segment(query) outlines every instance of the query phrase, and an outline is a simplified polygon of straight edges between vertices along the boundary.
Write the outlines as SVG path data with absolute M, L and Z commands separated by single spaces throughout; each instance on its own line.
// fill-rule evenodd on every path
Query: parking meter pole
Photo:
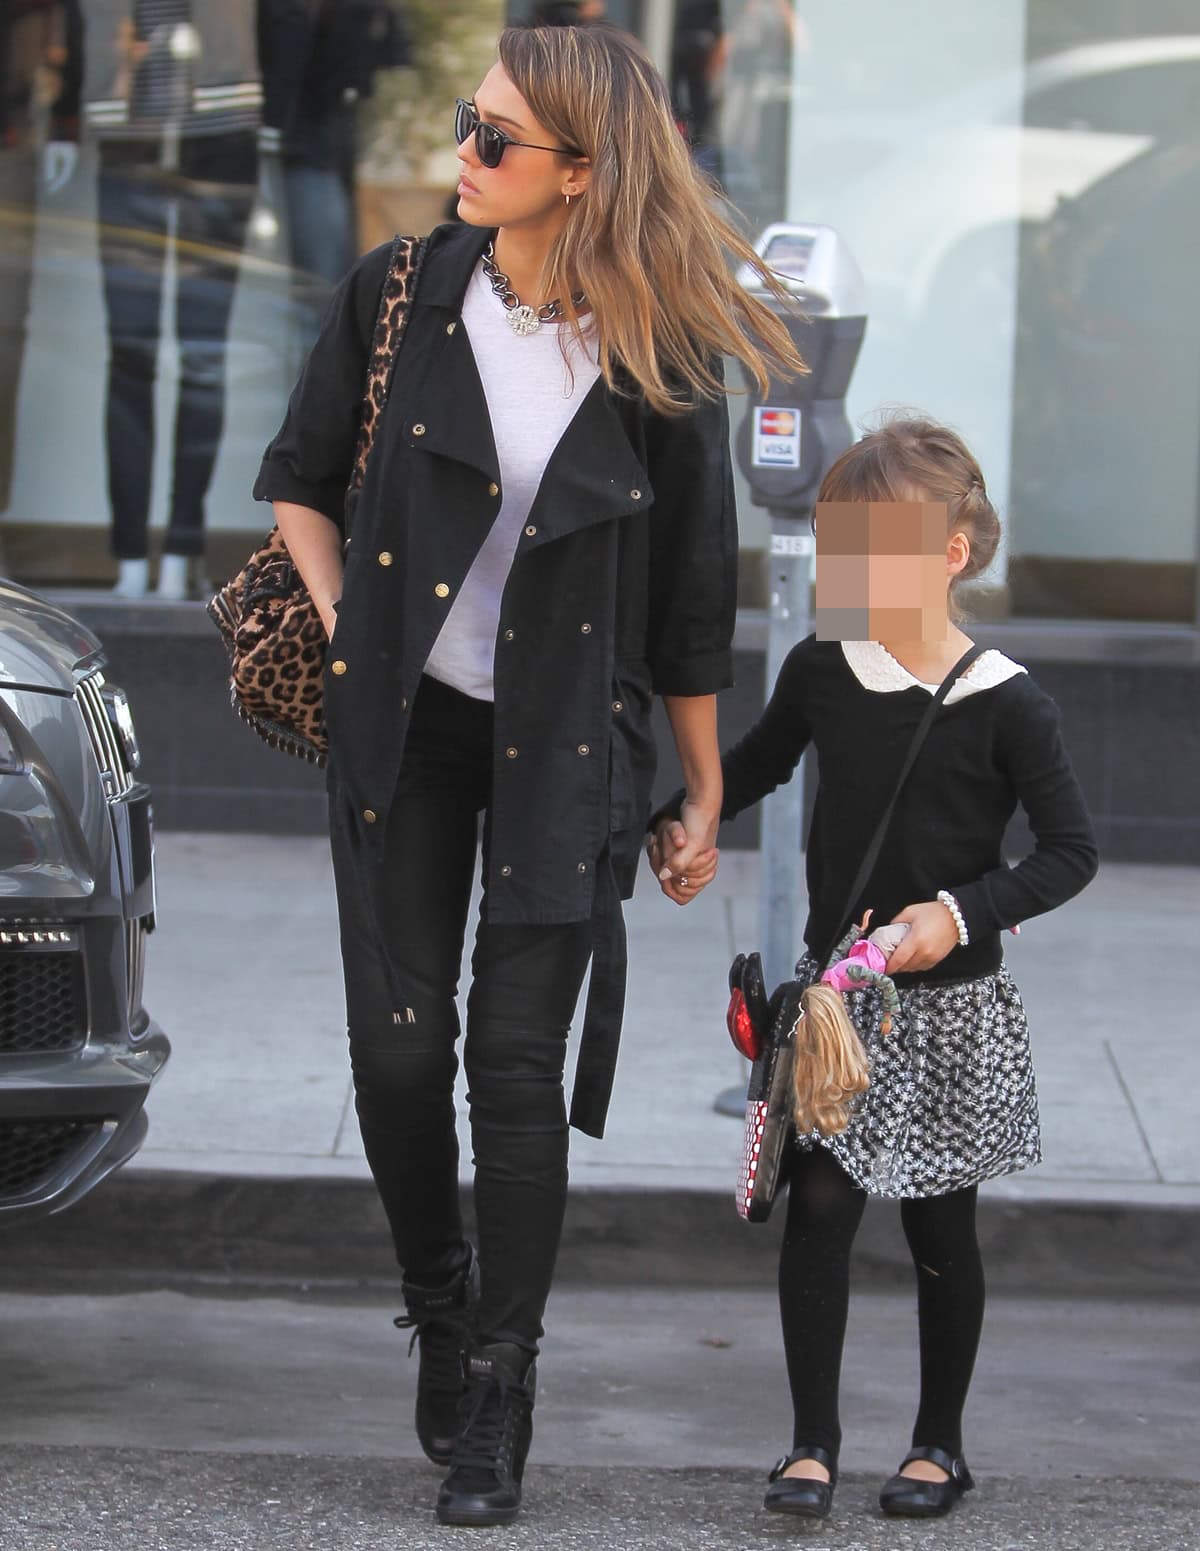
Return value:
M 801 847 L 803 816 L 802 766 L 793 779 L 766 797 L 761 805 L 759 937 L 767 985 L 772 987 L 791 976 L 799 952 L 804 892 L 801 879 Z M 771 517 L 770 592 L 765 691 L 769 697 L 788 651 L 809 633 L 813 543 L 808 520 L 772 511 Z
M 749 263 L 738 270 L 737 281 L 781 317 L 809 371 L 798 377 L 771 377 L 765 392 L 747 376 L 750 398 L 735 437 L 735 452 L 755 504 L 768 510 L 771 525 L 770 598 L 766 685 L 769 694 L 787 652 L 809 633 L 813 548 L 811 516 L 822 479 L 838 455 L 854 441 L 844 402 L 866 328 L 866 289 L 861 272 L 840 235 L 828 226 L 792 221 L 767 227 L 755 243 L 757 253 L 791 297 L 794 307 L 763 284 L 762 275 Z M 762 802 L 759 944 L 769 987 L 790 976 L 801 946 L 802 906 L 801 848 L 804 788 L 799 770 L 792 781 Z M 714 1102 L 719 1112 L 740 1116 L 745 1112 L 745 1078 L 740 1086 L 723 1091 Z
M 804 788 L 801 765 L 792 781 L 767 796 L 760 805 L 760 885 L 759 940 L 768 987 L 791 976 L 799 950 L 804 904 L 801 853 Z M 770 586 L 765 692 L 769 696 L 789 649 L 809 633 L 814 542 L 808 518 L 771 511 Z M 739 1119 L 745 1112 L 748 1063 L 739 1059 L 740 1081 L 719 1093 L 713 1105 L 717 1112 Z

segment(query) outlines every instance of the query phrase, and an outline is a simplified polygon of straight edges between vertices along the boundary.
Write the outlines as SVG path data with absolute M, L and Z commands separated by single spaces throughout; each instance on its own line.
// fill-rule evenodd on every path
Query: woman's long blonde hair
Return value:
M 582 292 L 594 321 L 602 373 L 609 388 L 622 392 L 621 374 L 628 374 L 651 408 L 663 415 L 684 412 L 697 397 L 717 398 L 724 390 L 717 358 L 729 355 L 740 360 L 766 394 L 769 368 L 788 376 L 807 371 L 778 316 L 734 281 L 727 255 L 752 265 L 772 292 L 785 300 L 788 294 L 733 225 L 719 212 L 717 190 L 695 169 L 673 117 L 666 85 L 643 47 L 628 34 L 603 24 L 583 26 L 506 28 L 499 41 L 500 62 L 542 126 L 591 162 L 591 181 L 547 255 L 544 293 L 561 299 L 567 320 L 580 327 L 572 295 Z

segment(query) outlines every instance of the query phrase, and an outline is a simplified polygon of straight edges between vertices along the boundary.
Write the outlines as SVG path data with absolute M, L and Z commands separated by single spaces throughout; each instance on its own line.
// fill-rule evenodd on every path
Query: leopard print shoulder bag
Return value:
M 290 556 L 278 527 L 272 529 L 241 570 L 208 602 L 207 611 L 221 633 L 231 660 L 230 691 L 233 709 L 268 745 L 322 767 L 326 762 L 328 743 L 322 704 L 327 639 L 319 614 Z M 385 404 L 424 253 L 424 240 L 397 236 L 382 291 L 366 377 L 355 458 L 346 500 L 346 534 Z

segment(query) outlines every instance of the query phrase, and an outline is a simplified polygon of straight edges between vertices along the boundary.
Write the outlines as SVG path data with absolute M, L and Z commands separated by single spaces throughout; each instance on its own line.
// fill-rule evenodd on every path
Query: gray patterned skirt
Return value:
M 947 984 L 925 983 L 899 990 L 900 1010 L 886 1039 L 879 1034 L 880 996 L 872 987 L 848 993 L 847 1006 L 872 1062 L 870 1088 L 859 1099 L 846 1130 L 837 1136 L 798 1135 L 799 1147 L 825 1146 L 857 1184 L 875 1197 L 916 1198 L 940 1195 L 1040 1163 L 1041 1151 L 1037 1097 L 1025 1012 L 1015 983 L 1003 966 L 993 975 Z M 805 955 L 796 966 L 797 979 L 812 981 L 818 966 L 812 955 Z

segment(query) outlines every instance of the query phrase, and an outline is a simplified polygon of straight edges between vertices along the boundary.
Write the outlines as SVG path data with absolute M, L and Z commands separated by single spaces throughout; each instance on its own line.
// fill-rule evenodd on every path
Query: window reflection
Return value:
M 1185 31 L 1174 0 L 1150 0 L 1144 7 L 1075 7 L 1058 0 L 991 6 L 941 0 L 902 12 L 885 1 L 680 0 L 675 13 L 670 69 L 676 112 L 700 163 L 717 178 L 755 236 L 769 221 L 817 222 L 836 228 L 865 272 L 869 295 L 868 334 L 850 389 L 850 416 L 861 423 L 883 404 L 914 404 L 957 426 L 979 452 L 1008 523 L 1008 547 L 992 570 L 982 610 L 1031 617 L 1196 622 L 1200 318 L 1191 304 L 1189 270 L 1200 236 L 1200 33 Z M 765 546 L 765 520 L 753 509 L 742 514 L 743 545 Z
M 33 256 L 33 212 L 38 173 L 39 117 L 47 120 L 51 137 L 64 142 L 76 133 L 78 45 L 70 29 L 78 27 L 78 9 L 40 0 L 8 1 L 0 13 L 0 515 L 10 507 L 14 469 L 17 398 L 26 343 Z
M 871 318 L 848 400 L 855 421 L 888 403 L 914 403 L 958 426 L 980 454 L 1008 521 L 1009 548 L 995 569 L 991 609 L 1023 616 L 1196 621 L 1200 330 L 1189 267 L 1200 233 L 1200 37 L 1175 0 L 1130 7 L 942 0 L 901 12 L 886 0 L 546 0 L 542 13 L 564 22 L 599 17 L 643 32 L 668 72 L 676 116 L 698 163 L 721 184 L 752 236 L 777 219 L 825 223 L 837 228 L 867 276 Z M 263 524 L 248 485 L 334 285 L 358 252 L 398 230 L 420 232 L 444 218 L 455 179 L 446 129 L 453 101 L 487 70 L 505 7 L 499 0 L 6 0 L 0 6 L 0 570 L 38 586 L 67 583 L 194 598 L 236 567 Z M 743 547 L 765 548 L 765 514 L 743 504 Z
M 6 570 L 32 582 L 113 579 L 120 596 L 203 596 L 214 479 L 225 505 L 235 489 L 235 525 L 244 530 L 262 522 L 247 498 L 251 473 L 330 294 L 359 251 L 356 209 L 359 109 L 380 70 L 400 70 L 412 61 L 405 9 L 387 0 L 7 0 L 0 18 L 0 296 L 0 506 Z M 71 426 L 71 458 L 63 459 L 63 424 Z
M 678 120 L 693 147 L 698 164 L 718 182 L 749 228 L 757 229 L 782 216 L 786 194 L 786 163 L 795 67 L 808 54 L 810 39 L 806 22 L 790 0 L 682 0 L 676 11 L 671 53 L 670 84 Z

